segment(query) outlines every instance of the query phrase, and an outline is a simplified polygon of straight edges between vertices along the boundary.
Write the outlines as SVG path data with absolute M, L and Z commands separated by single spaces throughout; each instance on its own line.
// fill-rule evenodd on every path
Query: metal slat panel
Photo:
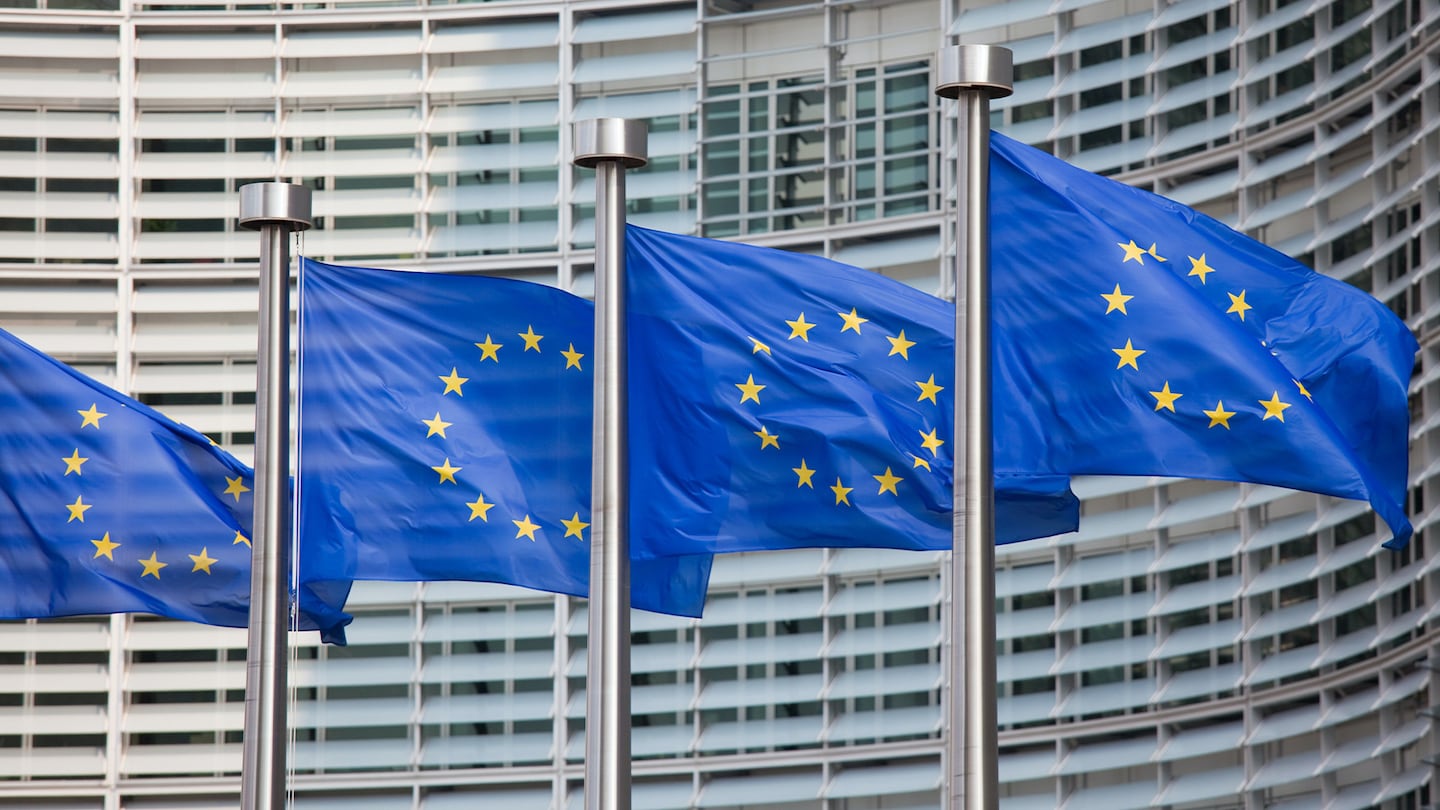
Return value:
M 417 25 L 412 24 L 407 26 L 388 27 L 383 29 L 330 31 L 320 30 L 290 30 L 281 46 L 281 57 L 294 59 L 308 59 L 328 57 L 375 56 L 419 54 L 421 50 L 422 40 L 421 28 Z
M 560 40 L 560 28 L 558 19 L 511 21 L 496 21 L 481 25 L 460 24 L 437 27 L 431 34 L 427 49 L 431 53 L 477 53 L 556 46 Z
M 570 40 L 577 44 L 636 40 L 689 34 L 695 30 L 697 22 L 695 7 L 689 6 L 662 10 L 648 10 L 644 13 L 615 14 L 577 18 Z

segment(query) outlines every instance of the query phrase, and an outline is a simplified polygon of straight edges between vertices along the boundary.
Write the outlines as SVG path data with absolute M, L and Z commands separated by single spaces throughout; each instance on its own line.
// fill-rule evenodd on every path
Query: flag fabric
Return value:
M 954 305 L 880 275 L 815 256 L 658 232 L 632 226 L 627 229 L 627 312 L 629 327 L 632 471 L 633 554 L 646 556 L 827 546 L 944 550 L 952 546 Z M 996 535 L 1003 542 L 1046 536 L 1076 529 L 1079 509 L 1064 471 L 1040 477 L 1024 472 L 996 477 Z
M 1296 261 L 1178 203 L 1081 170 L 996 133 L 991 148 L 990 198 L 996 452 L 996 472 L 1155 475 L 1255 482 L 1368 501 L 1394 534 L 1390 545 L 1404 545 L 1412 532 L 1404 510 L 1408 471 L 1408 383 L 1418 345 L 1405 324 L 1370 294 L 1314 272 Z
M 302 580 L 461 580 L 505 583 L 576 596 L 587 596 L 590 567 L 594 309 L 590 301 L 540 284 L 494 278 L 345 267 L 305 259 L 301 281 L 299 527 L 308 555 L 301 560 Z M 631 571 L 632 606 L 682 616 L 701 615 L 711 562 L 707 555 L 634 562 Z
M 246 627 L 249 616 L 253 471 L 200 434 L 54 360 L 6 332 L 0 331 L 0 411 L 6 415 L 0 428 L 0 617 L 12 619 L 141 612 L 212 625 Z M 327 641 L 344 642 L 343 628 L 351 619 L 341 611 L 349 588 L 340 579 L 324 588 L 300 590 L 300 629 L 319 629 Z

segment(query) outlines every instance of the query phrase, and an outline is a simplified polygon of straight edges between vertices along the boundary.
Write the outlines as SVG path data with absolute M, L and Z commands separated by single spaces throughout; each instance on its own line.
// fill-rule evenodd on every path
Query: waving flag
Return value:
M 244 627 L 249 623 L 253 471 L 198 433 L 48 357 L 5 332 L 0 334 L 0 480 L 0 618 L 34 618 L 130 612 L 143 612 L 212 625 Z M 338 578 L 324 587 L 300 590 L 301 629 L 320 629 L 328 641 L 341 641 L 349 618 L 341 611 L 349 584 Z
M 491 278 L 344 267 L 305 260 L 301 299 L 300 530 L 307 553 L 302 559 L 302 580 L 462 580 L 496 582 L 579 596 L 587 596 L 590 570 L 593 304 L 544 285 Z M 632 605 L 652 611 L 698 617 L 703 607 L 711 560 L 703 556 L 636 562 L 631 573 Z
M 1403 322 L 1367 293 L 1309 270 L 1298 262 L 1180 204 L 1073 167 L 1041 152 L 994 133 L 991 152 L 992 306 L 996 360 L 994 365 L 996 473 L 1161 475 L 1261 483 L 1368 501 L 1393 532 L 1390 545 L 1404 545 L 1412 531 L 1404 510 L 1408 468 L 1408 383 L 1418 345 Z
M 954 306 L 889 278 L 818 257 L 726 242 L 667 234 L 631 226 L 627 231 L 630 337 L 633 554 L 652 555 L 832 546 L 941 550 L 952 548 Z M 996 479 L 996 530 L 1000 543 L 1073 531 L 1079 510 L 1065 474 L 1039 476 L 1023 473 Z

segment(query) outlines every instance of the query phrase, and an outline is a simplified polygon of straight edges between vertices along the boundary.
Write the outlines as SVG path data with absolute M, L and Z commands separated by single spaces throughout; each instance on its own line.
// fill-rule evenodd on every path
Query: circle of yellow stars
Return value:
M 911 469 L 932 470 L 930 461 L 936 458 L 945 441 L 938 437 L 938 427 L 918 431 L 918 452 L 910 453 Z M 803 310 L 792 319 L 782 319 L 788 330 L 783 340 L 810 343 L 812 330 L 820 327 L 825 333 L 824 318 L 812 321 Z M 751 372 L 743 382 L 732 383 L 738 391 L 737 406 L 755 405 L 763 406 L 767 383 L 757 381 Z M 872 322 L 853 307 L 848 311 L 838 311 L 834 313 L 840 320 L 836 336 L 850 332 L 862 336 L 866 334 L 865 325 Z M 876 483 L 875 496 L 899 495 L 899 487 L 906 479 L 894 472 L 894 466 L 887 466 L 884 471 L 871 476 Z M 883 335 L 890 346 L 887 356 L 910 361 L 909 350 L 919 344 L 902 329 L 893 335 Z M 932 372 L 923 380 L 914 380 L 916 402 L 926 402 L 939 406 L 937 395 L 946 389 L 935 382 L 935 376 Z M 795 487 L 815 490 L 816 469 L 809 467 L 807 458 L 801 457 L 798 466 L 789 468 L 795 477 Z M 833 497 L 833 506 L 853 506 L 851 498 L 856 486 L 846 484 L 842 476 L 837 476 L 833 485 L 827 485 Z M 762 452 L 772 448 L 783 452 L 781 435 L 771 432 L 771 426 L 763 423 L 753 433 L 759 440 L 758 450 Z M 774 356 L 771 344 L 748 334 L 745 338 L 751 345 L 751 356 Z M 948 415 L 937 413 L 937 419 Z
M 112 563 L 116 562 L 115 551 L 125 545 L 117 539 L 112 539 L 111 531 L 104 531 L 100 537 L 88 541 L 95 548 L 91 560 L 105 559 Z M 161 579 L 161 572 L 172 564 L 161 559 L 157 548 L 147 557 L 134 560 L 140 567 L 139 579 L 143 581 L 147 578 Z M 78 482 L 84 480 L 84 466 L 92 458 L 80 455 L 80 449 L 76 446 L 69 456 L 61 456 L 59 460 L 64 464 L 62 479 L 74 475 Z M 99 402 L 92 402 L 88 408 L 75 410 L 81 420 L 78 430 L 83 431 L 87 428 L 103 431 L 102 420 L 110 415 L 98 409 Z M 203 546 L 198 554 L 186 554 L 192 565 L 190 573 L 213 574 L 212 567 L 221 560 L 209 555 L 207 546 Z M 83 493 L 76 496 L 75 502 L 64 504 L 67 511 L 66 523 L 77 522 L 84 524 L 88 513 L 95 505 L 84 501 Z M 231 496 L 238 504 L 243 493 L 252 491 L 245 483 L 242 476 L 226 477 L 227 486 L 221 494 Z M 232 545 L 251 545 L 249 538 L 237 529 Z
M 481 368 L 486 361 L 501 364 L 506 344 L 497 338 L 509 339 L 504 335 L 486 333 L 483 340 L 472 343 L 480 353 L 477 363 Z M 444 385 L 440 395 L 443 408 L 447 395 L 463 398 L 465 385 L 472 378 L 459 375 L 459 366 L 452 366 L 447 374 L 436 376 Z M 498 504 L 487 500 L 484 492 L 475 492 L 475 501 L 463 501 L 467 512 L 467 522 L 479 521 L 489 524 L 489 512 Z M 465 468 L 452 465 L 452 460 L 447 455 L 439 465 L 431 465 L 430 469 L 437 475 L 436 486 L 453 485 L 460 488 L 462 478 L 456 476 Z M 533 324 L 527 324 L 525 331 L 514 334 L 524 343 L 509 350 L 546 355 L 542 345 L 545 335 L 536 332 Z M 543 532 L 544 526 L 527 514 L 520 518 L 511 520 L 516 532 L 514 538 L 537 542 L 537 532 Z M 436 437 L 448 439 L 447 431 L 456 424 L 445 420 L 438 409 L 432 418 L 419 420 L 426 428 L 425 439 Z M 565 530 L 562 538 L 573 537 L 582 542 L 585 538 L 584 532 L 591 524 L 581 519 L 577 510 L 571 518 L 557 521 Z M 572 341 L 559 354 L 564 360 L 563 370 L 583 371 L 585 354 L 576 350 Z
M 1159 255 L 1157 243 L 1153 242 L 1148 247 L 1142 247 L 1133 240 L 1115 243 L 1123 252 L 1121 265 L 1131 262 L 1144 266 L 1147 257 L 1159 263 L 1169 262 L 1167 258 Z M 1102 315 L 1108 316 L 1115 312 L 1124 317 L 1130 314 L 1127 306 L 1136 296 L 1123 292 L 1122 283 L 1116 282 L 1111 292 L 1098 294 L 1107 304 Z M 1272 390 L 1270 398 L 1253 400 L 1263 409 L 1261 422 L 1273 419 L 1282 424 L 1285 420 L 1285 413 L 1294 403 L 1282 401 L 1279 390 Z M 1200 410 L 1208 419 L 1207 430 L 1218 427 L 1231 430 L 1230 420 L 1238 415 L 1237 411 L 1227 410 L 1222 399 L 1216 399 L 1212 409 L 1201 406 Z M 1118 358 L 1116 370 L 1128 368 L 1138 371 L 1140 359 L 1147 350 L 1135 347 L 1132 339 L 1126 338 L 1124 346 L 1110 349 Z M 1168 379 L 1158 391 L 1147 392 L 1154 400 L 1154 412 L 1165 410 L 1178 415 L 1176 404 L 1185 394 L 1171 389 Z M 1233 315 L 1242 323 L 1253 306 L 1247 300 L 1248 291 L 1242 288 L 1238 293 L 1225 292 L 1231 303 L 1223 314 Z M 1191 266 L 1186 276 L 1197 278 L 1201 285 L 1207 285 L 1210 275 L 1219 271 L 1210 265 L 1206 253 L 1197 257 L 1187 256 Z M 1300 395 L 1313 402 L 1311 394 L 1300 379 L 1291 379 Z

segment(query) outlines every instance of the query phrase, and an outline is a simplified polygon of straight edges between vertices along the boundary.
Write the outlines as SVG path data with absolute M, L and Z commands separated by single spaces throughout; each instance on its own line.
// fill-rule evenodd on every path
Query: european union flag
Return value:
M 991 151 L 992 298 L 996 359 L 994 367 L 997 472 L 1157 475 L 1255 482 L 1368 501 L 1393 531 L 1392 545 L 1404 545 L 1412 531 L 1403 509 L 1407 484 L 1408 382 L 1418 345 L 1404 324 L 1376 299 L 1356 288 L 1310 271 L 1294 260 L 1178 203 L 1081 170 L 995 133 Z
M 627 228 L 627 290 L 632 415 L 647 414 L 631 426 L 633 552 L 636 556 L 833 546 L 942 550 L 952 548 L 954 305 L 879 275 L 814 256 L 633 228 Z M 1079 509 L 1064 473 L 1039 477 L 1024 472 L 996 478 L 996 532 L 1002 542 L 1046 536 L 1076 529 Z
M 0 428 L 0 618 L 38 618 L 140 611 L 210 625 L 246 627 L 249 610 L 253 471 L 195 431 L 84 376 L 0 330 L 0 411 L 6 415 Z M 339 588 L 301 589 L 301 629 L 319 629 L 329 641 L 343 641 L 343 627 L 351 621 L 341 610 L 348 588 L 342 580 Z
M 544 285 L 492 278 L 345 267 L 304 260 L 301 290 L 299 525 L 307 555 L 301 560 L 302 580 L 460 580 L 498 582 L 579 596 L 587 596 L 589 583 L 594 312 L 589 301 Z M 632 605 L 652 611 L 698 617 L 703 607 L 711 560 L 707 555 L 635 562 L 631 573 Z

